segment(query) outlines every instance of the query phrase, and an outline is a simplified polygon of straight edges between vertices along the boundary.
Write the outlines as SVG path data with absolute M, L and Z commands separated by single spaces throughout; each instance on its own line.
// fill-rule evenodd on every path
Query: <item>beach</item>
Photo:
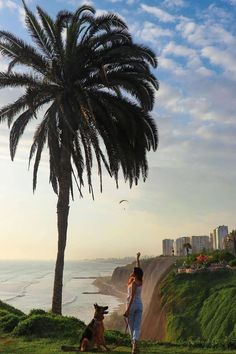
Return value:
M 122 264 L 122 262 L 110 261 L 67 261 L 65 264 L 63 294 L 63 302 L 62 311 L 64 315 L 74 316 L 87 323 L 91 320 L 94 311 L 93 304 L 97 303 L 104 306 L 109 306 L 109 312 L 117 310 L 122 301 L 119 295 L 111 290 L 106 292 L 101 289 L 95 281 L 95 279 L 107 279 L 111 276 L 114 269 Z M 1 300 L 21 310 L 27 314 L 34 308 L 40 308 L 46 310 L 50 310 L 54 275 L 54 261 L 0 261 L 0 300 Z

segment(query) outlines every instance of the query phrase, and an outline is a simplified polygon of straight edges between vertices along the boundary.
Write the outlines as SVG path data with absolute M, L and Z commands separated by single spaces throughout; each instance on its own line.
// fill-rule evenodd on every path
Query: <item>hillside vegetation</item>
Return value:
M 16 309 L 0 301 L 0 353 L 8 354 L 39 354 L 62 353 L 61 348 L 62 345 L 71 345 L 78 348 L 81 334 L 85 327 L 84 323 L 73 317 L 60 316 L 51 314 L 39 309 L 32 310 L 28 316 Z M 227 350 L 227 346 L 219 344 L 214 347 L 204 348 L 203 343 L 185 343 L 180 344 L 164 343 L 159 343 L 143 341 L 140 344 L 141 353 L 146 354 L 190 354 L 222 354 L 222 350 L 226 354 L 236 354 L 235 350 Z M 108 354 L 116 353 L 131 354 L 129 335 L 116 331 L 106 331 L 105 335 L 107 344 L 111 350 Z
M 236 272 L 234 271 L 225 269 L 220 271 L 191 274 L 176 274 L 172 271 L 162 282 L 160 288 L 162 305 L 167 308 L 166 341 L 176 341 L 195 340 L 205 341 L 213 343 L 220 343 L 224 342 L 231 343 L 232 347 L 236 347 Z

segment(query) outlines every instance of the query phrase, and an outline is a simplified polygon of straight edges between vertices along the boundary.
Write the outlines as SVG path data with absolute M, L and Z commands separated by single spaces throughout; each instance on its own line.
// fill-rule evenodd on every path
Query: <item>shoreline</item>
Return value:
M 118 289 L 113 285 L 111 283 L 111 276 L 107 277 L 98 277 L 94 280 L 93 285 L 94 285 L 99 289 L 99 293 L 103 295 L 107 295 L 114 296 L 123 301 L 126 299 L 126 293 Z
M 107 329 L 125 331 L 125 324 L 123 314 L 124 314 L 126 305 L 125 306 L 126 300 L 126 293 L 118 289 L 113 285 L 111 283 L 111 276 L 109 277 L 98 277 L 93 283 L 98 289 L 100 294 L 113 296 L 119 299 L 121 302 L 117 307 L 116 309 L 115 309 L 107 315 L 104 321 L 104 323 Z

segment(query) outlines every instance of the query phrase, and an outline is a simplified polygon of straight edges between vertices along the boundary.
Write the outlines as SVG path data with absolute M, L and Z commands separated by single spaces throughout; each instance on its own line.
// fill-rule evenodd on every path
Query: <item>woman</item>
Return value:
M 142 284 L 143 276 L 143 272 L 140 266 L 140 251 L 137 254 L 137 265 L 134 269 L 129 278 L 128 283 L 128 289 L 127 306 L 126 311 L 124 315 L 128 319 L 128 323 L 131 336 L 132 344 L 132 354 L 138 353 L 138 342 L 140 335 L 141 326 L 141 322 L 143 307 L 141 297 Z

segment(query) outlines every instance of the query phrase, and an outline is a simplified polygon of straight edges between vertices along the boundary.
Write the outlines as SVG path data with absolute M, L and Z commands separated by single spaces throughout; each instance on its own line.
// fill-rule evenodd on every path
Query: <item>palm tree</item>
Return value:
M 95 160 L 102 190 L 102 167 L 115 179 L 118 188 L 118 173 L 121 169 L 124 178 L 130 185 L 137 184 L 140 177 L 147 179 L 148 166 L 146 155 L 147 151 L 156 150 L 158 141 L 156 125 L 149 112 L 153 109 L 155 91 L 159 84 L 149 68 L 158 66 L 155 54 L 148 48 L 134 43 L 126 25 L 118 16 L 109 13 L 96 17 L 94 8 L 90 6 L 79 7 L 75 12 L 60 11 L 54 20 L 42 8 L 37 7 L 37 17 L 29 10 L 23 1 L 26 25 L 33 42 L 29 44 L 6 31 L 0 31 L 0 53 L 10 59 L 8 71 L 0 73 L 0 88 L 13 87 L 25 87 L 24 94 L 14 102 L 5 106 L 0 109 L 0 122 L 7 121 L 10 128 L 10 154 L 13 161 L 18 143 L 29 122 L 34 119 L 39 119 L 39 124 L 35 131 L 29 157 L 29 164 L 34 156 L 33 179 L 33 192 L 37 187 L 37 174 L 43 148 L 47 145 L 49 153 L 50 182 L 54 191 L 58 196 L 57 209 L 58 244 L 52 304 L 53 313 L 61 314 L 64 259 L 67 235 L 67 230 L 70 196 L 73 200 L 73 182 L 75 182 L 81 196 L 84 183 L 84 173 L 86 172 L 89 191 L 94 198 L 91 176 Z M 20 65 L 21 71 L 12 71 L 16 65 Z M 44 107 L 44 114 L 39 115 L 39 111 Z
M 192 247 L 190 243 L 184 243 L 183 245 L 183 249 L 186 249 L 187 256 L 189 256 L 189 250 L 193 248 Z

